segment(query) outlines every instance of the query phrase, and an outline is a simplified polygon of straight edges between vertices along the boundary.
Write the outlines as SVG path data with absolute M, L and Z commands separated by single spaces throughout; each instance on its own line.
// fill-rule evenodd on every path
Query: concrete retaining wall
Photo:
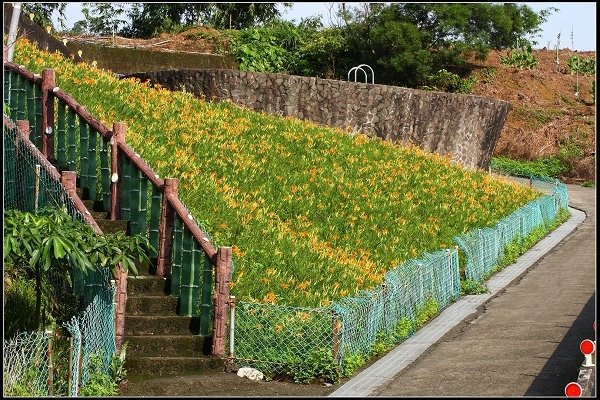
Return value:
M 396 142 L 413 143 L 426 150 L 450 156 L 455 161 L 469 167 L 487 168 L 493 151 L 509 110 L 509 102 L 476 96 L 425 91 L 393 86 L 342 81 L 278 74 L 254 73 L 221 69 L 204 69 L 200 70 L 174 70 L 139 73 L 130 75 L 159 84 L 172 90 L 185 90 L 212 100 L 229 99 L 238 104 L 257 111 L 293 116 L 327 125 L 345 128 Z

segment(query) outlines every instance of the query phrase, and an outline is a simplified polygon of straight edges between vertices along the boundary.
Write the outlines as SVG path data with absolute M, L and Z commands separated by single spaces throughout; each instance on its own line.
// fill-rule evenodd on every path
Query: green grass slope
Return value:
M 110 73 L 85 64 L 75 65 L 60 55 L 44 53 L 26 41 L 19 41 L 14 60 L 36 74 L 47 68 L 55 69 L 57 84 L 108 126 L 120 120 L 128 125 L 127 141 L 161 176 L 180 179 L 179 196 L 219 245 L 233 246 L 234 252 L 233 293 L 241 300 L 298 306 L 328 305 L 332 300 L 374 287 L 382 282 L 385 272 L 422 253 L 454 246 L 453 237 L 478 227 L 492 226 L 500 219 L 540 195 L 537 191 L 481 171 L 467 171 L 441 156 L 427 153 L 415 147 L 398 145 L 290 118 L 256 113 L 227 102 L 211 103 L 182 92 L 171 92 L 129 80 L 120 80 Z

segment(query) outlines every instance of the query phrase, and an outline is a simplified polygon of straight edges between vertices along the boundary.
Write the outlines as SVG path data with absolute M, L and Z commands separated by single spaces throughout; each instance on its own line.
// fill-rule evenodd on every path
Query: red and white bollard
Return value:
M 595 366 L 595 365 L 592 360 L 592 355 L 595 351 L 595 342 L 589 339 L 584 339 L 580 344 L 580 349 L 582 353 L 583 353 L 585 357 L 584 360 L 583 367 L 591 367 Z
M 580 385 L 576 382 L 571 382 L 566 385 L 565 389 L 565 393 L 566 397 L 581 397 L 582 393 L 582 389 Z

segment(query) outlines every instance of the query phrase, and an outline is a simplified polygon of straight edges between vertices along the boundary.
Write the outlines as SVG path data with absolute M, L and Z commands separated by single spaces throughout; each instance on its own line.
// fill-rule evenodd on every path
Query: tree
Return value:
M 31 19 L 39 25 L 43 27 L 47 27 L 49 26 L 54 27 L 52 20 L 52 15 L 57 11 L 59 15 L 58 20 L 63 30 L 65 27 L 65 11 L 67 3 L 22 3 L 22 11 L 25 15 L 34 17 Z
M 36 327 L 43 328 L 46 321 L 46 312 L 42 313 L 43 303 L 50 313 L 56 311 L 57 305 L 52 301 L 53 295 L 48 273 L 52 269 L 57 270 L 70 284 L 73 267 L 86 274 L 98 267 L 111 268 L 115 274 L 117 265 L 121 265 L 124 270 L 137 275 L 136 264 L 145 265 L 149 263 L 148 253 L 152 248 L 147 238 L 140 235 L 128 237 L 123 232 L 97 236 L 90 227 L 70 217 L 65 211 L 56 209 L 42 209 L 36 214 L 14 210 L 4 211 L 4 249 L 5 279 L 26 277 L 34 280 L 36 293 L 34 318 Z
M 82 30 L 86 33 L 101 35 L 110 35 L 114 38 L 120 27 L 125 25 L 127 21 L 118 17 L 120 17 L 125 14 L 125 5 L 121 3 L 83 3 L 82 10 L 85 20 L 77 22 L 74 26 L 78 30 Z
M 219 29 L 241 29 L 269 23 L 280 17 L 280 13 L 276 3 L 133 3 L 128 13 L 132 23 L 121 31 L 123 35 L 131 37 L 149 38 L 164 32 L 171 32 L 197 25 L 204 24 Z M 283 3 L 285 7 L 291 7 L 291 3 Z
M 354 64 L 365 63 L 376 69 L 378 78 L 381 83 L 418 87 L 426 82 L 428 76 L 442 69 L 463 74 L 467 70 L 469 58 L 473 56 L 483 60 L 491 49 L 503 49 L 513 46 L 516 40 L 527 41 L 527 37 L 534 35 L 540 30 L 540 26 L 547 18 L 551 10 L 544 10 L 538 14 L 525 5 L 512 3 L 499 4 L 489 3 L 370 3 L 348 8 L 341 4 L 337 12 L 346 23 L 341 27 L 348 44 L 342 48 L 345 53 L 341 59 L 354 60 Z

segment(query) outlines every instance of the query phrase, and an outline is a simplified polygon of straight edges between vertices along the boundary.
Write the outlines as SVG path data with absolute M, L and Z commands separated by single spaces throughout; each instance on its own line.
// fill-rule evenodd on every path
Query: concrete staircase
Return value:
M 128 276 L 124 338 L 126 345 L 125 369 L 132 375 L 153 375 L 197 373 L 204 369 L 218 369 L 224 366 L 222 359 L 210 355 L 212 338 L 199 336 L 199 317 L 178 316 L 178 298 L 169 296 L 171 282 L 170 278 L 153 275 L 148 271 L 138 271 L 139 276 Z M 91 200 L 82 201 L 104 233 L 127 232 L 128 222 L 123 220 L 109 221 L 107 212 L 101 211 L 101 205 Z M 82 191 L 77 189 L 80 196 Z

